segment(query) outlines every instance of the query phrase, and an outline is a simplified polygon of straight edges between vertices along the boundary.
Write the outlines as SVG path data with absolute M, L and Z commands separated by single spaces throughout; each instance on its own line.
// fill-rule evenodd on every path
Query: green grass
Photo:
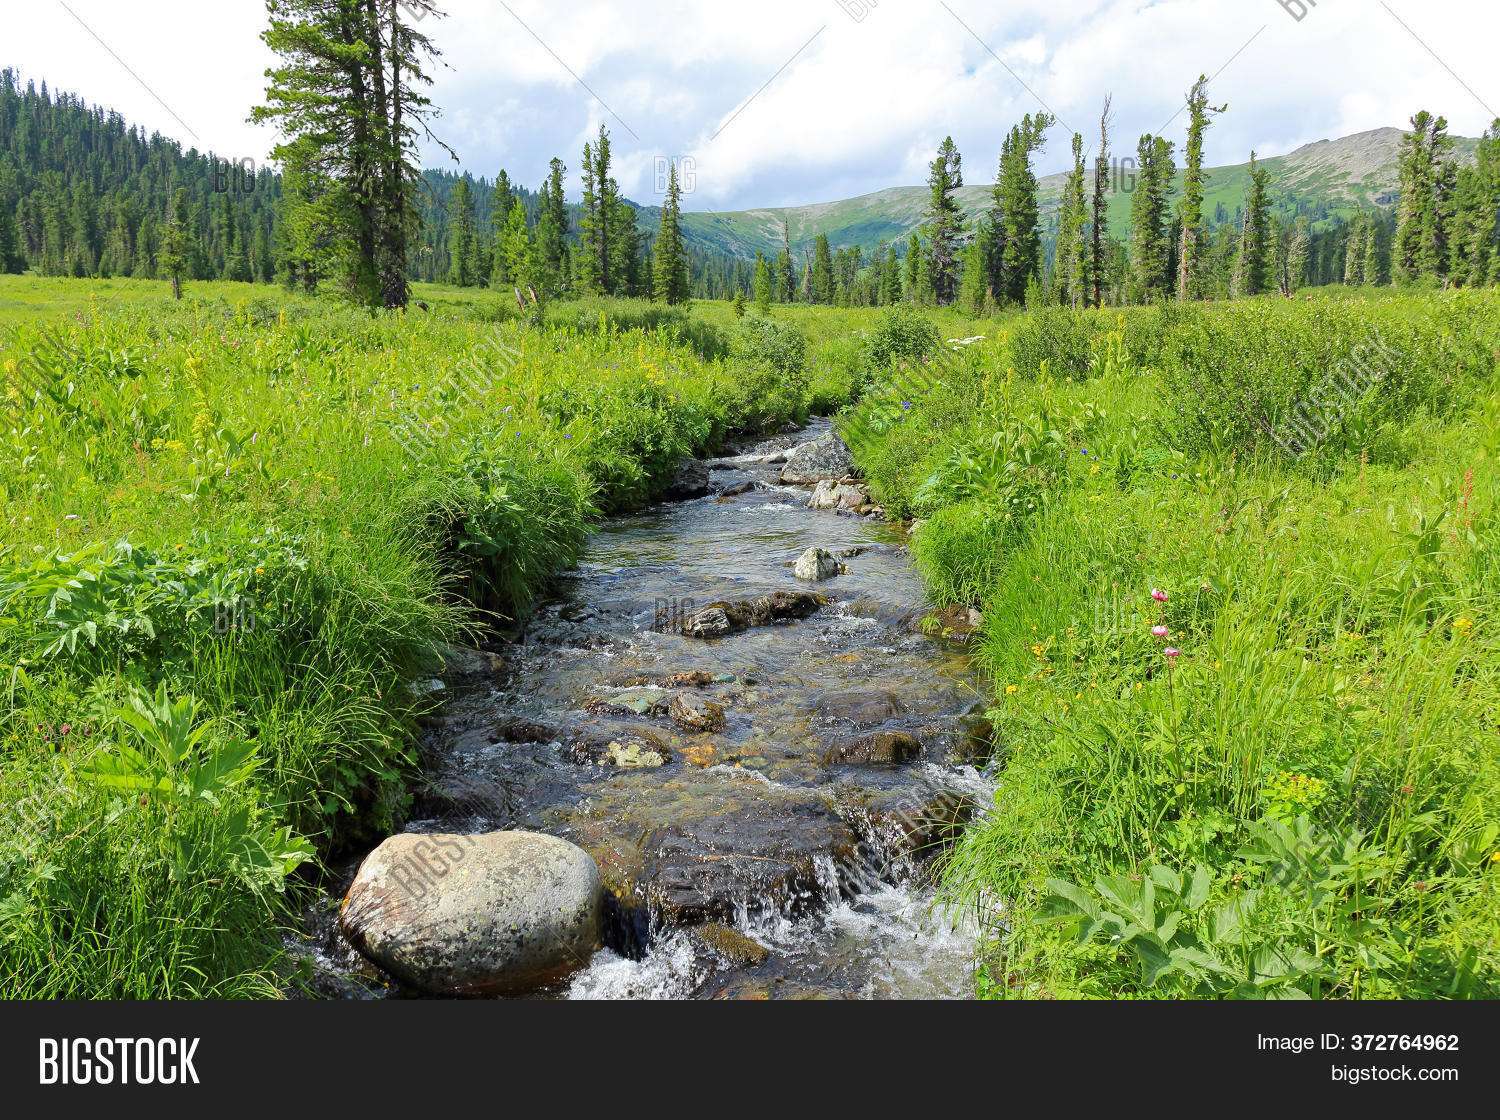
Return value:
M 163 297 L 163 286 L 19 279 L 0 282 L 15 327 L 0 348 L 0 797 L 0 967 L 10 997 L 267 996 L 288 984 L 279 937 L 315 852 L 328 853 L 380 835 L 400 822 L 414 763 L 411 732 L 425 702 L 411 684 L 436 672 L 442 647 L 493 617 L 517 618 L 576 555 L 597 516 L 649 500 L 683 457 L 717 448 L 730 433 L 776 427 L 806 415 L 805 376 L 719 336 L 732 355 L 704 357 L 705 325 L 627 305 L 553 306 L 545 328 L 523 326 L 496 297 L 420 288 L 430 310 L 379 316 L 244 285 L 193 284 L 180 304 Z
M 1500 300 L 1491 292 L 1214 304 L 1186 315 L 1140 310 L 1043 325 L 1029 319 L 943 366 L 944 387 L 860 447 L 864 465 L 885 508 L 921 518 L 912 550 L 938 596 L 979 606 L 985 618 L 978 656 L 993 681 L 999 786 L 991 812 L 962 838 L 944 873 L 948 897 L 989 917 L 980 993 L 992 996 L 1500 997 L 1500 768 L 1494 722 L 1500 699 L 1500 476 L 1494 467 L 1500 450 Z M 1275 423 L 1337 363 L 1378 335 L 1382 376 L 1368 394 L 1340 409 L 1323 442 L 1294 459 L 1254 419 Z M 869 431 L 873 398 L 843 422 Z
M 839 418 L 883 507 L 915 523 L 912 555 L 936 598 L 982 609 L 977 658 L 992 682 L 998 793 L 943 866 L 946 897 L 985 916 L 979 989 L 984 996 L 1201 997 L 1467 997 L 1500 995 L 1500 764 L 1494 744 L 1500 693 L 1500 382 L 1500 301 L 1494 293 L 1319 292 L 1313 298 L 1080 314 L 1053 311 L 975 322 L 950 310 L 912 314 L 774 305 L 769 326 L 708 300 L 684 310 L 609 299 L 554 304 L 531 326 L 497 293 L 419 286 L 427 310 L 379 317 L 250 285 L 196 284 L 175 304 L 158 284 L 0 278 L 0 551 L 0 970 L 13 996 L 272 996 L 291 984 L 280 938 L 321 857 L 376 837 L 400 822 L 413 767 L 412 730 L 443 647 L 493 617 L 519 617 L 574 558 L 597 516 L 649 500 L 682 457 L 863 397 Z M 1291 457 L 1273 437 L 1311 399 L 1321 437 Z M 1329 373 L 1373 362 L 1381 375 L 1334 406 Z

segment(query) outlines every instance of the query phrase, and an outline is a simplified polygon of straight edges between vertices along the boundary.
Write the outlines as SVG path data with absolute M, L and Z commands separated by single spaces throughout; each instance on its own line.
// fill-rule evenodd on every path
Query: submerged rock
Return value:
M 798 447 L 790 454 L 780 475 L 780 481 L 784 484 L 803 485 L 826 479 L 840 479 L 855 473 L 856 467 L 852 454 L 842 440 L 835 434 L 831 433 Z
M 689 926 L 715 921 L 732 923 L 738 911 L 771 909 L 793 914 L 822 901 L 831 884 L 819 882 L 819 863 L 825 861 L 830 872 L 852 854 L 857 839 L 847 824 L 822 806 L 786 804 L 773 813 L 757 813 L 749 817 L 711 817 L 672 825 L 652 833 L 645 842 L 645 866 L 641 885 L 654 918 L 665 926 Z
M 894 693 L 883 690 L 855 690 L 824 696 L 816 705 L 817 714 L 827 720 L 847 723 L 859 728 L 873 728 L 905 712 L 905 706 Z
M 663 689 L 697 688 L 705 687 L 715 682 L 717 676 L 705 670 L 693 670 L 675 673 L 660 679 L 658 683 Z
M 753 627 L 766 625 L 774 622 L 806 618 L 828 601 L 824 596 L 805 591 L 778 591 L 746 600 L 722 601 L 709 604 L 684 621 L 682 631 L 684 635 L 697 638 L 719 637 Z
M 729 925 L 715 922 L 699 926 L 690 931 L 689 938 L 693 943 L 734 967 L 754 967 L 764 963 L 769 958 L 769 951 L 757 941 Z
M 757 487 L 757 483 L 751 479 L 720 489 L 717 493 L 717 497 L 723 499 L 737 496 L 754 491 Z
M 577 846 L 555 837 L 533 833 L 501 831 L 474 835 L 405 833 L 387 839 L 365 858 L 342 904 L 339 921 L 344 933 L 363 955 L 406 986 L 435 996 L 519 994 L 562 979 L 587 962 L 602 938 L 600 874 L 593 858 Z
M 631 739 L 612 741 L 606 746 L 604 760 L 607 764 L 622 768 L 631 768 L 646 769 L 660 767 L 668 761 L 664 754 L 644 743 L 639 739 Z
M 718 704 L 691 693 L 680 693 L 671 700 L 669 714 L 674 723 L 684 731 L 697 733 L 720 731 L 725 727 L 724 709 Z
M 819 581 L 839 575 L 845 569 L 831 553 L 820 547 L 810 547 L 795 562 L 793 571 L 796 578 L 811 581 Z
M 841 743 L 825 753 L 823 761 L 825 765 L 898 765 L 916 758 L 921 752 L 921 742 L 909 732 L 894 730 L 878 732 Z

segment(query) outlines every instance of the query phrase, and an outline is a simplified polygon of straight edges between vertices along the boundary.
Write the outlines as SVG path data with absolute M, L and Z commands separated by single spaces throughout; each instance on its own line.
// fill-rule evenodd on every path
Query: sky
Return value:
M 1477 136 L 1500 114 L 1500 71 L 1491 64 L 1500 33 L 1500 4 L 1492 0 L 760 0 L 752 4 L 661 0 L 443 0 L 446 17 L 427 16 L 418 25 L 442 51 L 429 94 L 443 112 L 434 129 L 459 155 L 460 165 L 432 146 L 422 161 L 491 177 L 503 166 L 522 185 L 540 184 L 554 154 L 568 163 L 569 197 L 577 197 L 580 148 L 603 124 L 609 127 L 621 191 L 644 205 L 660 201 L 666 159 L 679 162 L 689 210 L 739 209 L 832 201 L 888 187 L 922 182 L 939 141 L 951 134 L 963 156 L 965 182 L 991 182 L 1004 133 L 1025 113 L 1044 110 L 1058 119 L 1036 164 L 1041 175 L 1067 167 L 1073 130 L 1093 143 L 1102 100 L 1112 93 L 1114 151 L 1131 153 L 1141 132 L 1159 132 L 1182 143 L 1184 93 L 1200 73 L 1209 74 L 1211 102 L 1229 106 L 1208 131 L 1205 159 L 1209 166 L 1283 154 L 1305 143 L 1404 123 L 1420 107 L 1444 113 L 1454 134 Z M 262 161 L 276 137 L 246 120 L 272 59 L 258 37 L 266 19 L 262 0 L 6 0 L 0 62 L 202 150 Z

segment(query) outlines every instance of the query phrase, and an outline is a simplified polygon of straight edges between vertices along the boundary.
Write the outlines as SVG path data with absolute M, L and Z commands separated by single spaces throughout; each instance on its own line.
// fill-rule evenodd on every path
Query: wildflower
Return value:
M 1158 588 L 1152 588 L 1151 593 L 1151 597 L 1158 602 L 1164 602 L 1168 601 L 1168 593 Z
M 1156 625 L 1151 628 L 1151 632 L 1153 636 L 1159 639 L 1165 639 L 1169 634 L 1169 630 L 1167 626 L 1163 625 Z
M 1414 792 L 1414 787 L 1409 784 L 1400 787 L 1400 792 L 1404 795 L 1409 795 Z
M 1005 691 L 1007 695 L 1015 694 L 1018 690 L 1018 686 L 1014 684 L 1006 684 Z
M 1418 893 L 1422 893 L 1428 891 L 1428 884 L 1424 881 L 1419 881 L 1413 884 L 1413 889 Z
M 1473 627 L 1473 620 L 1466 616 L 1464 616 L 1455 620 L 1452 627 L 1455 633 L 1460 637 L 1467 637 Z
M 902 401 L 900 405 L 902 411 L 908 411 L 911 409 L 912 405 L 910 401 Z
M 262 566 L 257 566 L 255 569 L 255 575 L 265 575 L 265 568 Z
M 1500 851 L 1497 851 L 1492 854 L 1490 858 L 1490 862 L 1495 863 L 1500 863 Z
M 1169 646 L 1164 649 L 1164 655 L 1170 659 L 1174 659 L 1180 656 L 1182 651 L 1175 647 Z

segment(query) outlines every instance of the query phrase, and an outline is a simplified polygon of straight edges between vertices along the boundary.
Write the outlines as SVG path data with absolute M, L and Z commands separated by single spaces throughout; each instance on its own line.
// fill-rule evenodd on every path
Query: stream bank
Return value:
M 932 856 L 990 796 L 990 784 L 969 761 L 983 726 L 972 713 L 978 695 L 960 642 L 924 632 L 931 614 L 899 529 L 851 510 L 835 495 L 829 508 L 809 508 L 814 485 L 842 475 L 845 462 L 801 454 L 788 470 L 790 450 L 830 434 L 825 420 L 732 456 L 685 469 L 672 501 L 601 525 L 584 557 L 512 643 L 450 665 L 447 702 L 423 739 L 426 776 L 408 832 L 455 833 L 521 830 L 561 836 L 594 856 L 604 886 L 604 949 L 547 994 L 580 998 L 964 997 L 971 994 L 972 930 L 933 910 L 928 874 Z M 355 953 L 325 913 L 319 947 L 321 983 L 336 995 L 384 994 L 387 979 Z M 794 569 L 810 548 L 824 550 L 802 574 Z

